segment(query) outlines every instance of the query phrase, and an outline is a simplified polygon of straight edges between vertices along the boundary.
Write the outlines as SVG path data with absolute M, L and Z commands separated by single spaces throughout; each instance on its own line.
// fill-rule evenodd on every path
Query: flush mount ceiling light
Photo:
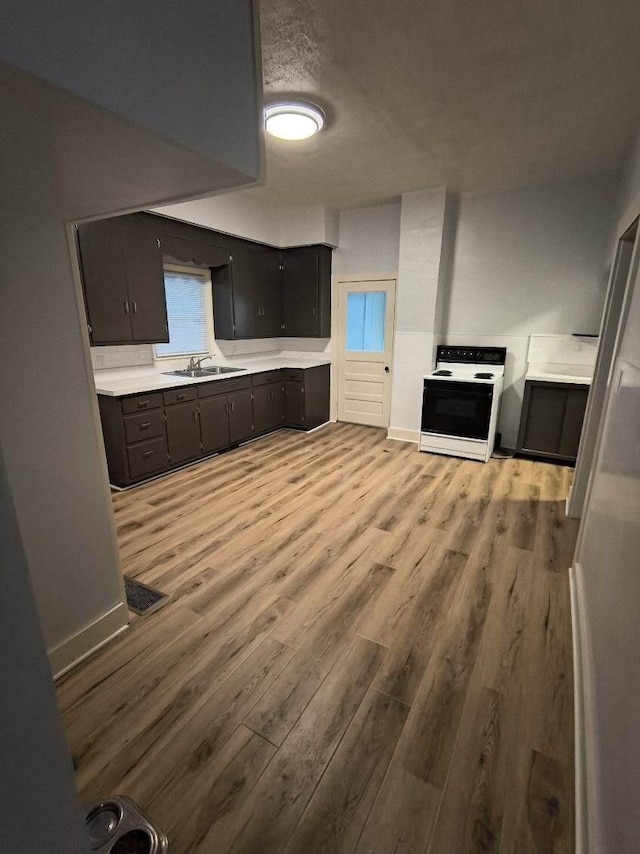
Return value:
M 266 131 L 271 135 L 280 139 L 293 141 L 306 139 L 316 134 L 322 129 L 324 122 L 324 116 L 322 112 L 317 106 L 302 102 L 278 102 L 266 106 L 264 111 Z

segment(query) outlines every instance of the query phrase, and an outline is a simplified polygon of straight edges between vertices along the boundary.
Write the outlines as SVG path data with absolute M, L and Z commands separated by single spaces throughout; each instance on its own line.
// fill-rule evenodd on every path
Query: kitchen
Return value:
M 537 463 L 524 459 L 506 460 L 503 471 L 512 471 L 513 478 L 493 481 L 494 459 L 484 466 L 469 460 L 418 454 L 423 375 L 433 369 L 435 347 L 506 347 L 505 381 L 499 422 L 503 448 L 516 449 L 527 362 L 533 363 L 529 348 L 545 336 L 560 336 L 564 348 L 556 364 L 565 365 L 573 361 L 591 368 L 596 360 L 588 336 L 598 334 L 615 242 L 637 213 L 633 152 L 621 179 L 617 170 L 622 160 L 599 161 L 606 168 L 569 170 L 557 178 L 547 175 L 544 180 L 530 180 L 515 189 L 445 189 L 442 182 L 423 181 L 421 185 L 436 189 L 413 189 L 400 181 L 394 192 L 364 192 L 360 199 L 336 196 L 336 207 L 320 203 L 313 180 L 304 185 L 308 204 L 291 196 L 270 201 L 260 189 L 169 205 L 168 200 L 182 197 L 178 188 L 150 196 L 143 206 L 173 220 L 213 229 L 246 240 L 255 240 L 280 252 L 302 246 L 333 246 L 331 335 L 278 336 L 265 345 L 265 338 L 249 337 L 229 340 L 215 335 L 214 363 L 252 368 L 256 359 L 282 359 L 273 370 L 307 370 L 288 360 L 331 362 L 334 372 L 340 363 L 339 307 L 334 299 L 342 281 L 396 281 L 393 360 L 390 365 L 388 437 L 337 422 L 307 435 L 306 431 L 266 433 L 261 439 L 113 497 L 127 563 L 140 551 L 134 538 L 144 521 L 137 514 L 147 514 L 151 524 L 167 525 L 186 534 L 183 544 L 172 547 L 175 550 L 168 566 L 157 565 L 148 580 L 153 583 L 162 577 L 195 606 L 190 617 L 187 609 L 165 612 L 172 615 L 166 630 L 178 639 L 175 651 L 188 653 L 188 634 L 181 632 L 189 620 L 205 620 L 196 631 L 206 631 L 206 617 L 200 611 L 209 611 L 209 619 L 237 613 L 229 601 L 212 598 L 211 591 L 219 588 L 223 579 L 218 575 L 241 560 L 247 573 L 251 565 L 264 572 L 278 572 L 279 552 L 284 551 L 283 584 L 288 593 L 274 601 L 251 599 L 249 581 L 237 593 L 247 594 L 246 602 L 264 605 L 260 613 L 269 626 L 273 620 L 278 625 L 267 645 L 275 650 L 284 665 L 287 652 L 305 634 L 304 616 L 289 615 L 289 605 L 302 591 L 287 577 L 288 566 L 303 572 L 326 571 L 327 590 L 333 583 L 340 589 L 340 578 L 347 578 L 351 558 L 358 567 L 355 578 L 365 565 L 357 562 L 379 558 L 376 569 L 366 576 L 367 587 L 355 586 L 350 605 L 370 606 L 361 633 L 378 639 L 383 648 L 388 628 L 382 615 L 384 602 L 390 608 L 393 598 L 378 598 L 381 590 L 401 588 L 400 579 L 411 578 L 409 564 L 395 555 L 392 538 L 413 525 L 420 529 L 420 512 L 411 501 L 431 502 L 442 487 L 442 505 L 429 504 L 436 527 L 444 532 L 449 551 L 462 555 L 473 546 L 469 521 L 475 519 L 479 527 L 478 549 L 488 547 L 490 525 L 504 525 L 504 512 L 518 552 L 536 551 L 536 538 L 555 529 L 559 539 L 551 540 L 555 573 L 570 562 L 570 543 L 577 526 L 564 519 L 557 525 L 559 509 L 569 494 L 570 468 L 536 468 Z M 46 565 L 46 546 L 52 555 L 64 552 L 63 531 L 70 531 L 62 519 L 66 499 L 73 500 L 77 532 L 66 536 L 83 556 L 82 571 L 69 561 L 80 595 L 75 610 L 66 604 L 71 601 L 60 559 L 53 560 L 57 572 L 32 573 L 54 672 L 60 673 L 117 633 L 128 619 L 123 612 L 120 586 L 100 544 L 113 542 L 112 522 L 100 522 L 99 501 L 112 503 L 106 490 L 106 462 L 96 433 L 95 445 L 89 452 L 80 427 L 90 422 L 97 426 L 97 398 L 90 405 L 88 393 L 80 408 L 73 388 L 86 388 L 80 369 L 89 365 L 88 337 L 78 332 L 86 321 L 81 310 L 73 320 L 73 330 L 69 319 L 82 300 L 55 301 L 43 291 L 39 298 L 58 325 L 57 337 L 41 323 L 38 329 L 56 366 L 61 387 L 67 389 L 56 405 L 47 394 L 45 378 L 28 400 L 19 384 L 28 380 L 23 368 L 33 364 L 28 352 L 19 366 L 11 351 L 22 354 L 21 338 L 31 330 L 30 307 L 17 300 L 5 316 L 4 339 L 8 366 L 16 365 L 5 391 L 16 401 L 15 411 L 4 415 L 2 432 L 11 463 L 9 469 L 21 512 L 23 534 L 32 563 Z M 437 789 L 460 786 L 458 804 L 472 796 L 465 781 L 452 777 L 448 783 L 434 759 L 427 773 L 407 757 L 405 763 L 391 766 L 378 794 L 367 789 L 357 822 L 365 821 L 364 811 L 374 794 L 379 808 L 385 806 L 384 798 L 404 791 L 408 802 L 413 794 L 423 804 L 433 804 Z M 273 763 L 269 737 L 254 736 L 252 727 L 266 732 L 268 709 L 258 703 L 245 729 L 240 728 L 215 760 L 243 763 L 243 756 L 249 757 L 255 772 L 270 768 L 253 798 L 289 766 L 280 765 L 301 737 L 300 731 Z M 148 344 L 93 348 L 91 358 L 96 388 L 110 391 L 100 383 L 134 381 L 134 373 L 162 373 L 153 367 L 153 354 Z M 90 660 L 84 674 L 96 674 L 109 655 L 129 660 L 139 643 L 140 664 L 154 660 L 152 640 L 159 641 L 163 608 L 132 621 L 132 628 L 113 642 L 110 653 L 105 652 Z M 227 544 L 210 565 L 204 553 L 198 557 L 198 542 L 212 546 L 212 531 L 205 532 L 209 507 L 216 507 L 216 516 L 242 534 L 235 544 Z M 93 748 L 89 714 L 76 717 L 78 738 L 85 750 L 78 771 L 86 781 L 95 773 L 99 780 L 108 754 Z M 87 692 L 73 696 L 82 684 L 82 664 L 60 681 L 60 690 L 69 692 L 67 709 L 80 702 L 93 703 L 95 713 L 106 727 L 101 738 L 117 735 L 118 722 L 108 729 L 108 703 L 101 710 L 97 693 L 92 701 Z M 382 705 L 374 707 L 381 720 L 388 720 L 391 736 L 376 766 L 377 775 L 385 771 L 385 752 L 394 746 L 393 735 L 402 729 L 404 709 L 381 699 L 390 689 L 368 694 L 368 704 L 375 696 Z M 322 823 L 313 825 L 313 811 L 332 806 L 331 781 L 335 782 L 335 769 L 315 792 L 309 791 L 310 812 L 300 825 L 296 839 L 300 844 Z M 567 798 L 572 783 L 555 778 L 556 768 L 549 746 L 538 750 L 533 779 L 541 784 L 551 777 Z M 344 722 L 344 736 L 336 754 L 342 764 L 357 755 L 357 725 L 361 725 L 366 706 L 353 720 Z M 47 450 L 29 446 L 32 425 L 27 413 L 47 410 L 51 426 Z M 165 684 L 168 697 L 177 685 L 198 691 L 180 672 L 180 656 L 172 662 L 168 652 L 151 664 L 155 679 L 161 660 L 172 667 Z M 337 689 L 321 670 L 311 674 L 305 690 L 310 690 L 315 678 L 327 686 L 314 704 L 318 721 L 331 705 L 329 691 Z M 437 578 L 465 576 L 461 562 L 451 555 L 433 555 Z M 240 805 L 241 815 L 252 809 L 259 818 L 253 819 L 252 831 L 268 826 L 268 800 L 249 800 Z M 337 602 L 327 644 L 327 663 L 335 652 L 341 615 L 348 619 L 347 603 Z M 103 777 L 114 784 L 99 796 L 108 796 L 121 778 L 127 751 L 120 746 L 112 769 Z M 572 833 L 569 800 L 563 800 L 558 845 L 569 846 Z M 33 280 L 36 281 L 38 265 L 29 260 L 16 237 L 13 276 L 23 262 L 22 279 L 33 263 Z M 192 482 L 205 503 L 197 507 L 181 506 L 180 489 Z M 65 451 L 67 471 L 57 466 L 63 432 L 58 427 L 65 422 L 69 444 L 75 444 L 75 459 Z M 438 820 L 437 839 L 447 839 L 456 810 L 449 805 Z M 556 615 L 567 632 L 569 611 L 567 586 L 558 589 L 556 602 L 564 603 Z M 379 651 L 361 644 L 360 665 L 377 671 Z M 367 521 L 372 531 L 360 545 L 365 550 L 350 552 L 350 537 Z M 43 500 L 57 480 L 65 484 L 58 508 L 49 509 Z M 530 638 L 524 643 L 532 677 L 537 673 L 534 636 L 528 628 L 525 634 Z M 270 181 L 282 171 L 288 157 L 273 146 Z M 465 495 L 476 485 L 469 516 L 455 506 L 455 495 Z M 98 498 L 93 493 L 88 475 L 85 484 L 83 471 L 99 471 L 104 490 Z M 335 375 L 331 382 L 330 420 L 337 418 L 340 403 Z M 499 624 L 498 596 L 487 624 L 486 645 Z M 269 485 L 264 478 L 255 486 L 268 492 L 253 495 L 252 479 L 260 469 L 274 479 Z M 371 478 L 373 506 L 362 505 L 365 475 Z M 144 727 L 145 718 L 131 709 L 125 713 L 132 728 Z M 361 844 L 373 845 L 376 833 L 375 812 Z M 65 209 L 65 221 L 83 220 L 79 205 Z M 164 809 L 168 815 L 173 797 L 156 792 L 158 798 L 165 798 L 158 817 L 161 827 Z M 475 576 L 480 611 L 488 604 L 479 576 Z M 306 606 L 317 613 L 323 608 L 318 589 Z M 287 676 L 271 685 L 271 700 L 286 688 Z M 207 722 L 205 712 L 187 717 L 189 728 Z M 494 491 L 512 486 L 511 499 L 503 497 L 493 504 Z M 231 704 L 232 695 L 223 693 L 241 687 L 241 682 L 229 682 L 215 702 L 226 696 Z M 276 474 L 290 456 L 293 465 L 281 482 Z M 40 484 L 40 495 L 29 498 L 28 479 Z M 306 535 L 302 522 L 292 523 L 288 512 L 302 513 L 307 527 Z M 121 213 L 141 207 L 133 200 L 117 206 Z M 216 680 L 215 670 L 207 670 L 204 658 L 197 659 L 204 668 L 200 675 Z M 448 730 L 442 738 L 453 750 L 456 730 Z M 241 508 L 251 508 L 258 527 L 254 530 Z M 315 507 L 304 507 L 304 492 L 312 493 L 316 501 Z M 391 661 L 380 670 L 380 685 L 390 676 Z M 320 644 L 323 641 L 319 623 L 309 635 Z M 533 497 L 537 494 L 546 520 L 543 525 Z M 222 384 L 226 377 L 194 384 L 198 386 Z M 167 507 L 175 517 L 158 518 L 160 508 Z M 137 682 L 132 673 L 127 688 L 135 695 Z M 60 522 L 57 538 L 49 530 L 55 518 Z M 190 566 L 181 565 L 180 550 L 185 548 Z M 527 556 L 521 554 L 518 574 L 522 578 Z M 181 381 L 167 380 L 166 389 L 182 387 Z M 136 385 L 129 385 L 129 394 L 137 395 L 145 392 Z M 131 744 L 133 752 L 144 749 L 144 739 Z M 488 505 L 492 508 L 482 523 L 478 513 Z M 381 834 L 393 832 L 381 821 L 376 830 Z M 417 535 L 411 546 L 422 561 Z M 568 704 L 561 715 L 566 736 Z M 243 839 L 249 847 L 257 839 L 249 833 Z M 148 705 L 149 715 L 162 711 L 160 706 Z M 566 753 L 560 763 L 563 768 L 572 766 Z M 223 490 L 216 495 L 212 485 L 220 480 Z M 532 613 L 542 605 L 539 589 Z M 49 265 L 61 253 L 47 252 Z M 415 687 L 403 688 L 415 702 Z M 73 339 L 68 360 L 63 347 Z M 38 518 L 41 525 L 39 534 L 30 518 Z M 617 750 L 612 749 L 611 756 L 624 763 Z M 277 500 L 280 488 L 286 490 L 282 503 Z M 148 496 L 136 510 L 137 496 Z M 404 801 L 387 800 L 386 809 Z M 356 481 L 341 481 L 349 471 Z M 287 813 L 286 822 L 294 820 L 295 810 Z M 180 359 L 178 370 L 186 366 L 188 358 Z M 440 652 L 444 655 L 446 638 L 440 641 Z M 165 409 L 188 402 L 165 403 Z M 469 739 L 474 729 L 461 728 Z M 372 457 L 358 463 L 359 453 Z M 149 562 L 156 546 L 150 542 Z M 500 534 L 495 537 L 496 548 L 502 543 Z M 42 362 L 42 351 L 31 348 Z M 324 767 L 322 757 L 318 753 L 318 767 Z M 567 646 L 560 657 L 567 662 Z M 91 583 L 81 576 L 91 572 Z M 403 573 L 393 582 L 393 571 Z M 468 744 L 467 757 L 476 749 Z M 454 703 L 457 715 L 465 711 Z M 12 419 L 20 416 L 21 429 Z M 149 630 L 150 646 L 143 639 Z M 234 490 L 234 477 L 242 483 Z M 199 782 L 204 786 L 208 778 L 205 774 Z M 470 723 L 470 706 L 464 720 Z M 81 283 L 76 269 L 76 289 Z M 177 713 L 181 703 L 170 706 Z M 44 470 L 52 476 L 42 480 Z M 70 333 L 63 338 L 66 323 Z M 483 702 L 493 694 L 482 694 Z M 92 218 L 87 206 L 84 216 Z M 320 527 L 312 528 L 317 517 Z M 177 262 L 184 260 L 168 253 Z M 141 629 L 144 620 L 150 629 Z

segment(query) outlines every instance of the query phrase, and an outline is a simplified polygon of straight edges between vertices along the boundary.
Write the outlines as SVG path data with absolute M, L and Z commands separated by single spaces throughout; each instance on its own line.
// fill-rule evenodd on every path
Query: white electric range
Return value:
M 431 373 L 424 375 L 422 414 L 419 450 L 463 457 L 487 462 L 494 449 L 499 408 L 504 379 L 506 348 L 494 347 L 455 347 L 441 344 L 437 349 L 436 367 Z

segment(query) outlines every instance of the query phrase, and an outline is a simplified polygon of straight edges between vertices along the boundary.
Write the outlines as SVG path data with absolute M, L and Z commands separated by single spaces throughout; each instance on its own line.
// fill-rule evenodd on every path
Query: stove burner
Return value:
M 480 379 L 492 379 L 493 377 L 493 373 L 485 372 L 479 372 L 474 374 L 474 377 Z
M 449 370 L 441 369 L 436 371 L 435 371 L 433 375 L 436 376 L 451 376 L 453 371 Z

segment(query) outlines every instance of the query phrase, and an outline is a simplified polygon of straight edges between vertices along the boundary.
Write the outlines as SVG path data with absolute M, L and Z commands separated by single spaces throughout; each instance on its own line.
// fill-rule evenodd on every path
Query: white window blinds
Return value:
M 206 293 L 207 281 L 202 275 L 165 271 L 164 278 L 170 343 L 157 344 L 155 348 L 156 356 L 163 357 L 206 353 L 209 349 L 207 315 L 207 304 Z

